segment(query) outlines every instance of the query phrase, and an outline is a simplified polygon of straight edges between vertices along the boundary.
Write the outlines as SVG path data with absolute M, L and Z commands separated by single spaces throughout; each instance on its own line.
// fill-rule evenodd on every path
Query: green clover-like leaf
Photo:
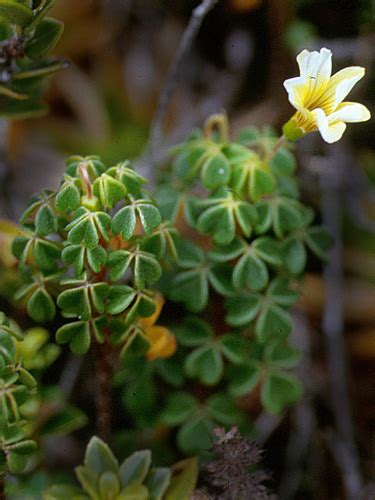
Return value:
M 57 193 L 56 198 L 56 207 L 62 212 L 67 213 L 71 211 L 75 210 L 79 207 L 80 203 L 81 193 L 79 186 L 79 180 L 67 174 L 64 175 L 64 180 Z
M 302 393 L 302 386 L 299 380 L 293 376 L 283 372 L 276 371 L 274 372 L 270 372 L 261 390 L 261 397 L 262 403 L 267 411 L 272 414 L 277 414 L 283 411 L 285 407 L 293 403 L 299 399 Z
M 126 206 L 119 210 L 113 218 L 112 225 L 112 229 L 115 234 L 121 234 L 125 240 L 129 240 L 133 236 L 136 226 L 137 218 L 138 218 L 145 232 L 149 233 L 161 223 L 161 217 L 157 208 L 148 200 L 143 199 L 139 200 L 133 200 L 131 204 Z
M 79 244 L 81 243 L 88 248 L 95 248 L 98 244 L 101 237 L 108 242 L 108 233 L 111 223 L 111 218 L 106 212 L 92 212 L 84 208 L 81 208 L 77 211 L 75 219 L 71 223 L 67 225 L 66 229 L 68 232 L 68 239 L 74 244 Z
M 57 300 L 58 305 L 68 317 L 78 317 L 85 321 L 90 319 L 94 309 L 101 314 L 105 311 L 105 301 L 109 294 L 110 288 L 108 284 L 103 282 L 92 283 L 82 280 L 71 280 L 63 282 L 66 285 L 70 285 L 74 286 L 60 293 Z
M 94 194 L 98 197 L 103 207 L 109 208 L 110 209 L 120 201 L 124 199 L 126 194 L 126 189 L 123 183 L 109 175 L 107 173 L 103 173 L 101 176 L 96 179 L 93 186 L 93 190 Z
M 239 227 L 244 235 L 249 237 L 256 222 L 257 218 L 256 211 L 252 205 L 237 198 L 231 191 L 219 190 L 214 197 L 201 201 L 197 201 L 191 200 L 189 204 L 193 203 L 192 211 L 199 214 L 196 218 L 196 228 L 204 234 L 211 234 L 216 244 L 228 244 L 233 240 L 236 234 L 236 228 Z
M 252 201 L 258 201 L 261 196 L 271 194 L 276 189 L 276 180 L 271 170 L 267 164 L 263 163 L 257 154 L 237 144 L 237 148 L 243 148 L 244 152 L 240 155 L 236 155 L 232 161 L 233 165 L 233 169 L 230 186 L 239 196 L 244 195 L 248 197 Z

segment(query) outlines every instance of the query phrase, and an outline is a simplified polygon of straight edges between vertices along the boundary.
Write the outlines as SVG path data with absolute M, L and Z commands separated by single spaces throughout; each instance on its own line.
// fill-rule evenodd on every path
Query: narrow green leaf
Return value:
M 197 456 L 185 460 L 176 464 L 180 473 L 172 478 L 168 489 L 166 493 L 165 500 L 177 500 L 190 499 L 195 489 L 198 478 L 199 468 Z
M 46 18 L 38 24 L 32 37 L 26 45 L 25 52 L 30 59 L 36 59 L 41 58 L 48 54 L 55 47 L 62 35 L 64 27 L 63 23 L 53 18 Z
M 31 9 L 25 5 L 19 3 L 13 0 L 0 0 L 0 15 L 2 16 L 10 22 L 18 26 L 23 27 L 27 26 L 31 22 L 33 17 L 33 13 Z
M 119 475 L 121 482 L 121 486 L 124 487 L 130 485 L 141 485 L 146 477 L 150 467 L 151 463 L 151 454 L 150 450 L 143 450 L 135 452 L 126 459 L 121 465 L 119 471 Z
M 106 443 L 99 438 L 94 436 L 90 441 L 87 447 L 85 457 L 84 463 L 87 468 L 92 472 L 98 475 L 100 475 L 108 471 L 118 474 L 119 470 L 119 466 L 117 461 L 112 452 Z

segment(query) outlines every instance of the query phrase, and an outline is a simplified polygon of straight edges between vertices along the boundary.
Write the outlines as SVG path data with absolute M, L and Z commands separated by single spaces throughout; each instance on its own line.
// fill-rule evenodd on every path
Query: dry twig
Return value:
M 171 65 L 160 97 L 155 115 L 151 125 L 150 140 L 148 148 L 150 151 L 151 160 L 155 157 L 155 152 L 162 143 L 163 125 L 170 99 L 178 81 L 182 65 L 202 24 L 204 19 L 208 13 L 220 0 L 203 0 L 202 3 L 193 10 L 191 18 L 180 42 Z

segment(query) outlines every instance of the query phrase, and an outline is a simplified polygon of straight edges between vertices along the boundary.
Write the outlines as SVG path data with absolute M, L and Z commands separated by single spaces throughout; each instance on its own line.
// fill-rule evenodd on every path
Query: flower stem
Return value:
M 92 187 L 90 177 L 85 163 L 83 162 L 79 165 L 78 169 L 80 178 L 81 179 L 82 187 L 88 197 L 88 198 L 92 198 L 93 194 L 92 191 Z
M 206 121 L 204 125 L 204 134 L 206 138 L 211 139 L 215 129 L 217 129 L 221 138 L 222 142 L 227 142 L 229 138 L 229 127 L 227 115 L 223 113 L 218 113 L 209 117 Z
M 95 368 L 97 384 L 97 388 L 95 397 L 96 409 L 96 423 L 98 435 L 104 440 L 108 441 L 111 435 L 112 413 L 112 388 L 113 366 L 113 351 L 110 342 L 106 339 L 104 343 L 96 343 L 96 359 Z
M 279 149 L 284 145 L 287 140 L 287 138 L 283 135 L 281 135 L 278 139 L 277 141 L 266 157 L 266 159 L 268 162 L 272 160 L 276 154 Z

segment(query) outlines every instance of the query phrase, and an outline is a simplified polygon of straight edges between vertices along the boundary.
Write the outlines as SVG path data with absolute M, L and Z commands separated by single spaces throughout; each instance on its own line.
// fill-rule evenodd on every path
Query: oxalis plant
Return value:
M 226 115 L 210 116 L 203 127 L 171 150 L 170 161 L 163 168 L 155 192 L 147 192 L 145 179 L 136 173 L 128 161 L 106 166 L 98 156 L 70 157 L 58 191 L 47 190 L 34 197 L 22 217 L 20 233 L 12 245 L 25 283 L 16 294 L 35 323 L 58 324 L 56 343 L 69 345 L 72 352 L 97 362 L 87 364 L 95 378 L 96 432 L 100 435 L 89 442 L 84 465 L 75 471 L 83 490 L 68 486 L 53 485 L 44 496 L 50 498 L 188 498 L 197 481 L 196 461 L 184 465 L 179 483 L 173 469 L 151 467 L 150 451 L 137 451 L 120 466 L 103 439 L 135 451 L 141 441 L 161 446 L 165 456 L 195 456 L 209 462 L 213 428 L 224 425 L 223 433 L 233 426 L 245 436 L 253 434 L 252 421 L 261 410 L 278 415 L 301 396 L 302 385 L 292 372 L 300 355 L 289 339 L 292 328 L 291 307 L 299 298 L 299 285 L 310 255 L 324 259 L 331 242 L 326 230 L 318 224 L 314 211 L 300 200 L 292 142 L 317 129 L 329 144 L 340 139 L 348 122 L 365 121 L 371 116 L 363 105 L 343 100 L 356 82 L 365 74 L 363 68 L 349 67 L 331 76 L 331 51 L 322 48 L 320 52 L 303 51 L 297 58 L 301 75 L 284 83 L 296 114 L 285 124 L 280 138 L 270 128 L 245 130 L 232 140 Z M 33 390 L 33 383 L 22 370 L 11 383 L 20 383 Z M 114 413 L 125 423 L 123 429 L 113 428 Z M 120 396 L 122 407 L 113 401 L 113 385 Z M 11 472 L 17 472 L 5 451 L 6 464 Z M 3 369 L 0 382 L 7 384 Z

